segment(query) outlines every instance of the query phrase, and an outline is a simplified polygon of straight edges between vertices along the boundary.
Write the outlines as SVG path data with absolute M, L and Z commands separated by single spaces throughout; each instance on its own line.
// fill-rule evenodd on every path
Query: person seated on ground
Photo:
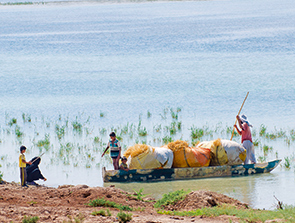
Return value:
M 127 159 L 124 155 L 121 159 L 121 163 L 122 162 L 120 166 L 119 167 L 120 171 L 121 170 L 129 171 L 129 169 L 126 162 L 127 162 Z
M 37 185 L 34 181 L 41 179 L 45 181 L 47 180 L 42 174 L 39 168 L 39 165 L 41 161 L 41 158 L 39 157 L 33 157 L 30 162 L 33 164 L 26 167 L 27 175 L 27 183 L 33 185 Z

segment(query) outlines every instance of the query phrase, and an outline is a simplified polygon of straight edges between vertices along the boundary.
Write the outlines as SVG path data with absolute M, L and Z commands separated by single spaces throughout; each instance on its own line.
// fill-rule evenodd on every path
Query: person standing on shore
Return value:
M 26 152 L 26 148 L 25 146 L 21 146 L 20 149 L 19 162 L 20 172 L 21 186 L 24 187 L 28 187 L 26 183 L 27 179 L 26 164 L 32 165 L 31 164 L 33 163 L 29 162 L 26 162 L 25 156 L 24 153 Z
M 252 127 L 252 126 L 249 122 L 246 115 L 242 114 L 244 115 L 239 116 L 238 114 L 236 117 L 238 121 L 239 125 L 239 126 L 241 130 L 240 131 L 236 124 L 234 126 L 238 133 L 238 134 L 242 136 L 241 139 L 243 146 L 246 150 L 247 156 L 246 154 L 246 158 L 244 164 L 248 164 L 250 160 L 252 164 L 255 164 L 256 162 L 255 154 L 254 150 L 254 146 L 252 141 L 252 137 L 250 127 Z
M 105 156 L 104 155 L 110 147 L 111 154 L 110 152 L 110 154 L 113 161 L 113 165 L 115 170 L 118 170 L 119 168 L 119 160 L 121 156 L 121 147 L 120 142 L 116 138 L 116 134 L 113 132 L 111 132 L 109 136 L 110 136 L 111 139 L 110 139 L 106 148 L 101 157 Z

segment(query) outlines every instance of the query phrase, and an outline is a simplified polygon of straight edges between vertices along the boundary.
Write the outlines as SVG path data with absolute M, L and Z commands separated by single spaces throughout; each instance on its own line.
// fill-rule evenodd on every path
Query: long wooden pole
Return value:
M 43 152 L 42 154 L 33 160 L 32 163 L 33 163 L 42 156 L 45 154 Z
M 248 96 L 249 92 L 247 92 L 247 94 L 242 104 L 238 113 L 239 116 L 240 114 L 240 113 Z M 231 139 L 229 140 L 232 140 L 234 133 L 234 129 L 233 127 L 232 136 L 231 134 Z M 237 118 L 235 121 L 235 126 L 237 122 Z

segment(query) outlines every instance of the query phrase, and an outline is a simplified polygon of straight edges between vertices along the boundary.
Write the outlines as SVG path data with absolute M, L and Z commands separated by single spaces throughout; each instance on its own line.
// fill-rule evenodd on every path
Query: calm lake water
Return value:
M 246 94 L 250 92 L 242 111 L 248 116 L 257 134 L 254 138 L 260 140 L 261 144 L 256 150 L 256 156 L 264 156 L 263 145 L 273 147 L 266 160 L 289 157 L 291 161 L 291 170 L 279 166 L 273 173 L 252 177 L 211 179 L 150 184 L 117 185 L 127 190 L 144 188 L 144 192 L 158 198 L 164 193 L 179 189 L 208 189 L 226 194 L 248 203 L 257 208 L 273 208 L 275 203 L 274 195 L 285 204 L 294 205 L 295 196 L 293 192 L 295 184 L 294 167 L 294 141 L 286 142 L 285 138 L 271 140 L 259 137 L 259 126 L 264 123 L 269 133 L 281 129 L 288 134 L 295 126 L 295 49 L 295 2 L 290 0 L 187 1 L 126 3 L 74 2 L 62 2 L 28 5 L 0 5 L 0 141 L 1 169 L 5 180 L 19 182 L 18 149 L 21 144 L 28 146 L 27 159 L 45 152 L 40 168 L 48 180 L 44 185 L 53 186 L 64 184 L 86 184 L 92 186 L 102 186 L 101 167 L 113 168 L 108 156 L 100 160 L 100 155 L 108 139 L 108 132 L 114 129 L 122 131 L 128 124 L 128 134 L 122 134 L 122 142 L 125 149 L 137 142 L 145 142 L 152 145 L 164 144 L 160 139 L 168 135 L 165 126 L 170 126 L 171 120 L 163 118 L 168 108 L 181 108 L 179 120 L 183 128 L 172 138 L 190 140 L 191 128 L 206 126 L 213 130 L 232 126 Z M 140 123 L 142 128 L 146 127 L 148 135 L 142 139 L 129 130 Z M 228 134 L 221 131 L 203 137 L 203 139 L 230 138 Z M 50 146 L 48 150 L 38 146 L 38 142 L 46 138 L 49 134 Z M 65 133 L 60 140 L 56 135 L 57 127 L 64 127 Z M 75 130 L 73 122 L 83 123 L 82 133 Z M 160 124 L 162 129 L 161 133 L 155 133 L 154 128 Z M 16 124 L 8 124 L 14 118 L 18 120 Z M 23 135 L 17 138 L 17 128 Z M 94 143 L 95 137 L 99 137 L 99 142 Z M 154 192 L 155 184 L 159 190 Z M 17 1 L 0 1 L 2 3 Z

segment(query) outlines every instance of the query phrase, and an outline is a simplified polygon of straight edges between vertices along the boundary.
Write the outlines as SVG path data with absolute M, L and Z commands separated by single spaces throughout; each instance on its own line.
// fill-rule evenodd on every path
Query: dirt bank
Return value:
M 239 222 L 234 217 L 222 216 L 217 218 L 199 217 L 181 217 L 157 214 L 156 209 L 153 208 L 154 200 L 146 198 L 149 202 L 138 200 L 129 193 L 114 187 L 89 187 L 85 185 L 78 185 L 76 186 L 66 185 L 56 188 L 29 186 L 29 188 L 23 188 L 17 184 L 13 183 L 4 183 L 0 185 L 0 222 L 21 222 L 24 216 L 37 216 L 41 219 L 37 222 L 75 222 L 74 218 L 84 220 L 80 222 L 118 222 L 117 215 L 119 209 L 109 208 L 112 216 L 107 217 L 90 215 L 94 210 L 98 211 L 102 209 L 106 210 L 106 208 L 98 207 L 95 208 L 85 205 L 91 200 L 99 198 L 105 198 L 106 200 L 113 201 L 119 204 L 128 205 L 137 211 L 132 211 L 132 218 L 131 222 L 147 222 L 151 223 L 170 222 L 206 222 L 210 223 L 225 222 L 229 222 L 229 217 L 234 222 Z M 217 204 L 231 204 L 240 207 L 245 207 L 245 204 L 227 196 L 207 191 L 194 191 L 187 195 L 186 199 L 168 207 L 167 210 L 192 210 L 198 208 L 215 206 Z

